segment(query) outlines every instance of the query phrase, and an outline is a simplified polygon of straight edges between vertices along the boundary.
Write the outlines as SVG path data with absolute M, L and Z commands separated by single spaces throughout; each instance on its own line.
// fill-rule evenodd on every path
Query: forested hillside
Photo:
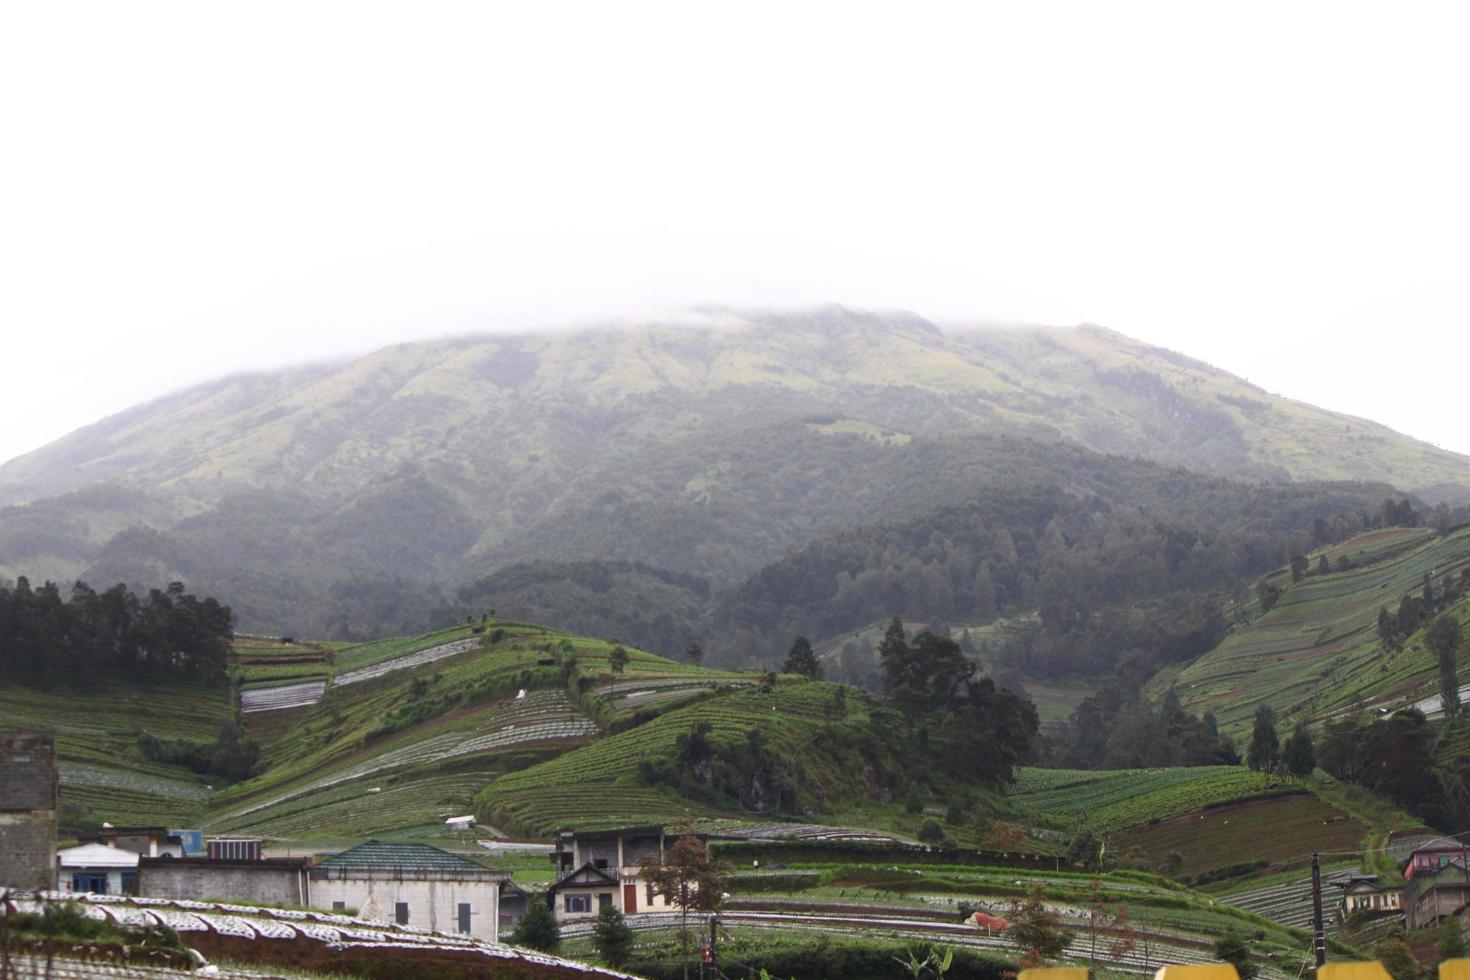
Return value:
M 1114 478 L 1104 494 L 1078 495 L 1078 481 L 988 487 L 964 506 L 942 509 L 915 521 L 845 531 L 823 538 L 764 569 L 718 599 L 713 634 L 734 649 L 772 655 L 790 633 L 833 636 L 870 622 L 876 609 L 922 620 L 986 622 L 1000 615 L 1039 610 L 1041 634 L 1016 654 L 1035 675 L 1104 674 L 1124 651 L 1138 649 L 1190 616 L 1195 597 L 1214 593 L 1217 608 L 1226 596 L 1303 548 L 1338 540 L 1384 519 L 1371 500 L 1378 487 L 1323 485 L 1252 487 L 1111 459 L 1103 462 Z M 1173 662 L 1203 652 L 1219 637 L 1203 636 L 1168 655 Z M 1154 611 L 1135 623 L 1126 607 L 1147 600 Z
M 911 314 L 870 314 L 834 307 L 795 313 L 705 313 L 699 324 L 514 337 L 476 337 L 394 346 L 350 363 L 225 379 L 128 410 L 0 468 L 0 575 L 160 586 L 174 580 L 228 596 L 243 628 L 349 638 L 424 630 L 463 606 L 503 606 L 524 614 L 592 628 L 590 598 L 603 628 L 664 649 L 711 622 L 767 631 L 812 630 L 807 609 L 733 612 L 710 619 L 710 602 L 795 550 L 855 530 L 921 522 L 942 511 L 1037 488 L 1138 510 L 1142 521 L 1205 537 L 1266 513 L 1280 486 L 1312 479 L 1386 481 L 1306 492 L 1321 506 L 1290 503 L 1271 529 L 1310 532 L 1311 518 L 1374 511 L 1392 490 L 1426 490 L 1425 504 L 1466 499 L 1468 461 L 1368 424 L 1274 397 L 1220 371 L 1101 329 L 940 329 Z M 860 591 L 867 623 L 896 611 L 897 593 L 867 577 Z M 853 563 L 847 574 L 894 578 L 931 557 Z M 989 559 L 1001 606 L 1021 601 L 1001 562 Z M 952 595 L 971 594 L 979 563 L 972 556 L 964 583 L 945 557 Z M 930 569 L 924 607 L 944 608 Z M 1202 484 L 1176 467 L 1219 475 Z M 824 579 L 803 588 L 839 591 Z M 924 589 L 906 591 L 905 609 Z

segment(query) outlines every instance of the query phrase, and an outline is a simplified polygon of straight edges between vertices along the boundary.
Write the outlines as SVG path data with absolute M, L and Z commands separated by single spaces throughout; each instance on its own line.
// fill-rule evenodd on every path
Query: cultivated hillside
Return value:
M 1183 668 L 1166 670 L 1151 685 L 1156 695 L 1172 684 L 1188 711 L 1215 713 L 1223 730 L 1245 733 L 1258 704 L 1269 704 L 1282 719 L 1312 723 L 1415 703 L 1428 714 L 1438 714 L 1438 675 L 1435 657 L 1422 645 L 1422 630 L 1437 609 L 1447 608 L 1463 620 L 1470 616 L 1462 575 L 1470 568 L 1470 529 L 1440 536 L 1428 530 L 1396 528 L 1370 532 L 1310 555 L 1310 573 L 1293 583 L 1290 572 L 1279 571 L 1264 581 L 1280 595 L 1269 610 L 1232 632 L 1218 647 Z M 1415 613 L 1415 623 L 1391 646 L 1378 632 L 1378 613 L 1383 608 L 1396 618 L 1406 596 L 1422 605 L 1427 585 L 1434 607 Z M 1470 656 L 1461 651 L 1462 677 L 1470 666 Z

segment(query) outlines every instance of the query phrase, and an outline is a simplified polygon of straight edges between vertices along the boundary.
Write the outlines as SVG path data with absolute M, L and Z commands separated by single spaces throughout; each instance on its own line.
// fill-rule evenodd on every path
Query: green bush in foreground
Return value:
M 631 954 L 634 942 L 634 935 L 632 930 L 626 923 L 624 914 L 614 906 L 608 905 L 600 910 L 598 918 L 593 930 L 592 943 L 601 958 L 611 967 L 620 968 L 625 964 Z
M 511 944 L 553 954 L 559 950 L 561 942 L 560 928 L 544 895 L 533 895 L 529 897 L 525 916 L 511 933 L 509 939 Z

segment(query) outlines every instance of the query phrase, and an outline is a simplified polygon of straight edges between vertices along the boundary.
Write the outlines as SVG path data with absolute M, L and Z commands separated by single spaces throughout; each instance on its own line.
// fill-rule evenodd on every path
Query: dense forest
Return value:
M 570 631 L 617 639 L 670 655 L 703 638 L 703 622 L 711 595 L 711 584 L 698 576 L 661 570 L 639 562 L 579 562 L 538 562 L 517 564 L 478 579 L 458 590 L 456 597 L 464 614 L 491 609 L 516 620 L 551 623 Z
M 123 671 L 198 679 L 213 684 L 226 678 L 227 660 L 234 634 L 231 609 L 211 597 L 197 598 L 176 582 L 140 597 L 119 584 L 100 593 L 81 582 L 75 584 L 65 599 L 56 583 L 48 582 L 34 589 L 24 576 L 10 586 L 0 585 L 0 683 L 7 680 L 39 685 L 66 684 L 84 686 L 101 682 L 108 672 Z
M 965 506 L 943 509 L 918 520 L 841 532 L 818 541 L 763 569 L 740 587 L 720 596 L 712 617 L 718 658 L 730 662 L 769 662 L 793 633 L 832 637 L 871 622 L 877 609 L 910 619 L 979 622 L 1036 609 L 1041 626 L 1003 652 L 1010 664 L 1036 675 L 1105 675 L 1130 651 L 1148 650 L 1150 657 L 1172 663 L 1196 656 L 1217 642 L 1225 624 L 1216 617 L 1225 597 L 1305 550 L 1342 539 L 1383 521 L 1383 508 L 1363 500 L 1362 489 L 1330 486 L 1248 487 L 1177 474 L 1177 496 L 1150 509 L 1111 503 L 1098 495 L 1078 496 L 1057 485 L 992 487 Z

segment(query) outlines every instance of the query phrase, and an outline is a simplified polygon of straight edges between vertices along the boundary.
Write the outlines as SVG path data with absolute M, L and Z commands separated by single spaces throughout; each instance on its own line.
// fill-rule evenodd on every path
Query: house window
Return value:
M 598 903 L 599 911 L 612 906 L 613 902 L 613 895 L 610 893 L 598 893 Z
M 458 932 L 466 934 L 471 933 L 471 926 L 472 910 L 470 903 L 457 903 Z
M 608 858 L 596 858 L 594 861 L 594 866 L 598 869 L 606 869 L 608 866 Z
M 404 925 L 408 924 L 409 920 L 409 907 L 407 902 L 399 902 L 395 904 L 395 920 L 397 924 Z
M 585 913 L 591 910 L 590 896 L 583 894 L 566 894 L 564 897 L 564 908 L 567 913 Z
M 346 906 L 344 901 L 332 901 L 331 907 L 333 912 L 345 912 Z
M 89 892 L 99 894 L 108 894 L 108 877 L 104 874 L 75 873 L 73 877 L 73 891 L 80 892 Z

